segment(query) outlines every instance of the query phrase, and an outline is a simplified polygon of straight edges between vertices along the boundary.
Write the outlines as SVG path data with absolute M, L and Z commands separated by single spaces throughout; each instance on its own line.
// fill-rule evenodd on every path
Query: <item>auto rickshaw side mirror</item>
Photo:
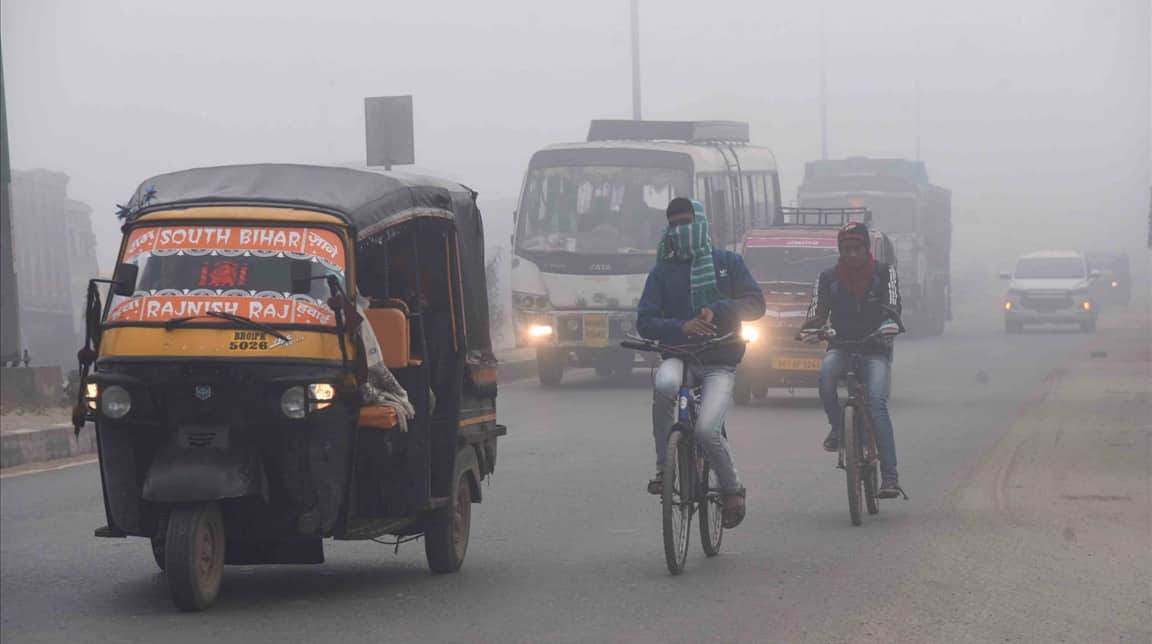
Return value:
M 290 270 L 291 278 L 291 295 L 309 294 L 312 289 L 312 264 L 309 260 L 299 259 L 292 259 Z
M 1098 279 L 1102 276 L 1102 272 L 1097 269 L 1093 269 L 1095 270 L 1091 270 L 1089 274 L 1091 279 Z
M 138 280 L 139 266 L 135 264 L 127 263 L 119 263 L 116 268 L 113 275 L 113 281 L 112 290 L 115 295 L 130 297 L 135 293 L 136 285 Z
M 999 274 L 1000 279 L 1003 279 L 1008 280 L 1012 279 L 1012 273 L 1009 271 L 1001 271 Z

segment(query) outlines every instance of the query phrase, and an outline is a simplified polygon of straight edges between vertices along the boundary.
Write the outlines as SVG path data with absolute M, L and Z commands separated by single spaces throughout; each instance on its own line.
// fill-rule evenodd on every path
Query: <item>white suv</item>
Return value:
M 1089 286 L 1092 280 L 1100 274 L 1096 271 L 1090 272 L 1083 255 L 1075 251 L 1039 251 L 1019 257 L 1014 271 L 1002 273 L 1001 278 L 1012 280 L 1004 303 L 1006 332 L 1011 333 L 1021 332 L 1025 324 L 1067 323 L 1078 324 L 1084 332 L 1095 331 L 1098 314 L 1097 308 L 1089 295 Z

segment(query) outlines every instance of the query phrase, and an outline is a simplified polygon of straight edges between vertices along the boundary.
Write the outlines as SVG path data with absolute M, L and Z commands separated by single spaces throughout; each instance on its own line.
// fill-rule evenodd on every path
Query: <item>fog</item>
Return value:
M 583 139 L 590 119 L 631 116 L 628 0 L 448 2 L 175 2 L 56 0 L 4 0 L 1 16 L 13 168 L 51 168 L 71 174 L 71 196 L 93 205 L 102 266 L 110 267 L 119 241 L 115 209 L 142 179 L 189 166 L 250 162 L 354 162 L 364 159 L 363 97 L 376 95 L 414 94 L 418 169 L 448 175 L 479 190 L 492 240 L 508 239 L 513 202 L 529 155 L 544 144 Z M 920 88 L 919 152 L 935 182 L 953 190 L 957 273 L 994 271 L 1015 252 L 1044 246 L 1143 247 L 1152 171 L 1152 17 L 1147 0 L 1084 2 L 811 3 L 722 0 L 710 3 L 641 0 L 641 57 L 645 119 L 734 119 L 751 121 L 754 142 L 775 149 L 786 202 L 794 199 L 805 161 L 820 157 L 819 62 L 821 23 L 826 42 L 830 155 L 916 156 L 916 86 Z

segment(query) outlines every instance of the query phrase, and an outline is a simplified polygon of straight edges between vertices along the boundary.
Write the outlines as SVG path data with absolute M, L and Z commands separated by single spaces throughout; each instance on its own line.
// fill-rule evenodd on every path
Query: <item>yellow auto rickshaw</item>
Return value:
M 458 571 L 467 550 L 472 504 L 482 501 L 481 481 L 494 471 L 498 437 L 507 431 L 496 422 L 497 367 L 490 343 L 482 222 L 473 190 L 444 180 L 338 167 L 266 164 L 202 168 L 157 176 L 145 181 L 121 210 L 124 237 L 106 303 L 101 303 L 100 279 L 89 285 L 86 344 L 79 354 L 84 385 L 74 418 L 78 428 L 90 420 L 95 426 L 107 523 L 96 536 L 150 538 L 156 563 L 165 571 L 175 605 L 184 610 L 202 610 L 217 598 L 224 564 L 322 563 L 324 540 L 394 539 L 394 544 L 422 537 L 430 569 L 439 573 Z M 364 394 L 372 373 L 384 373 L 400 385 L 382 399 Z

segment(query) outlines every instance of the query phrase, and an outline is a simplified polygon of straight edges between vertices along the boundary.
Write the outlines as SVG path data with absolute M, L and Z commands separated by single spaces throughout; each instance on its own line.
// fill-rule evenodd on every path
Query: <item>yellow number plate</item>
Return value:
M 817 358 L 784 358 L 773 358 L 771 363 L 773 369 L 792 371 L 820 371 L 823 359 Z
M 607 315 L 584 315 L 584 340 L 587 345 L 599 347 L 607 346 L 609 342 L 609 324 Z

